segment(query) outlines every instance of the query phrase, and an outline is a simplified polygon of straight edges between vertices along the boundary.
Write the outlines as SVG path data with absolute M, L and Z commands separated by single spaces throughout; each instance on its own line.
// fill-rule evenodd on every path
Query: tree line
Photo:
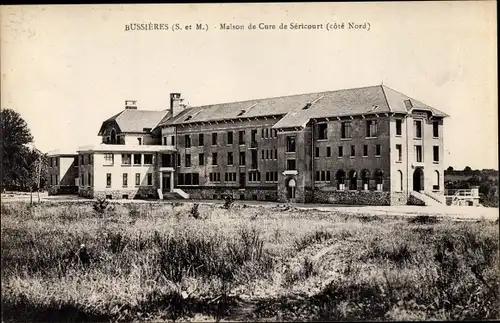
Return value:
M 32 134 L 26 122 L 19 113 L 11 109 L 2 109 L 0 113 L 0 133 L 2 144 L 1 192 L 7 190 L 26 191 L 45 190 L 48 185 L 48 156 L 34 147 Z

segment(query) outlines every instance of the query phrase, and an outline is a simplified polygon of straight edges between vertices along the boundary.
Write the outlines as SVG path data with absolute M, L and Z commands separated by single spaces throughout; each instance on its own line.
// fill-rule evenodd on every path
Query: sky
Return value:
M 98 5 L 0 6 L 1 109 L 13 108 L 26 120 L 35 139 L 35 146 L 43 151 L 57 150 L 70 151 L 85 145 L 99 143 L 98 131 L 102 121 L 123 110 L 125 100 L 138 100 L 138 109 L 153 110 L 168 109 L 170 92 L 180 92 L 187 103 L 192 106 L 383 84 L 449 114 L 444 124 L 445 165 L 460 169 L 464 167 L 498 169 L 498 136 L 496 1 L 461 1 L 457 2 L 393 2 L 254 4 Z M 125 31 L 126 23 L 167 23 L 170 30 L 153 30 Z M 315 30 L 279 29 L 281 23 L 290 27 L 290 23 L 322 24 L 324 28 Z M 274 30 L 247 29 L 250 23 L 276 25 Z M 243 25 L 245 30 L 220 30 L 220 23 Z M 369 25 L 370 29 L 348 29 L 348 22 Z M 326 30 L 326 24 L 344 24 L 344 29 Z M 194 30 L 197 22 L 208 26 L 208 30 Z M 171 30 L 177 22 L 184 30 Z M 192 30 L 185 30 L 186 25 L 193 25 Z

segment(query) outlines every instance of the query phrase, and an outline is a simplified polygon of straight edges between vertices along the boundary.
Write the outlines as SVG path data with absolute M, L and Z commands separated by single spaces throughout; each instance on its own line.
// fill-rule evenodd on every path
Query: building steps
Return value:
M 175 188 L 171 191 L 175 193 L 176 193 L 180 196 L 185 199 L 189 199 L 190 195 L 185 192 L 181 189 L 177 188 Z
M 424 191 L 424 194 L 436 201 L 440 204 L 445 204 L 445 197 L 444 195 L 440 195 L 430 191 Z
M 427 206 L 436 205 L 441 205 L 441 203 L 427 195 L 419 192 L 414 191 L 410 191 L 410 204 L 422 205 L 422 204 Z

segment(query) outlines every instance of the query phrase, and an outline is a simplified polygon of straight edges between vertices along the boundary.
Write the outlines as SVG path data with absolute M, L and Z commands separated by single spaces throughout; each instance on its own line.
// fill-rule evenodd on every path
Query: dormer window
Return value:
M 239 114 L 237 115 L 239 116 L 243 115 L 246 111 L 247 110 L 241 110 Z
M 184 121 L 187 121 L 191 119 L 193 117 L 191 115 L 187 117 Z
M 301 109 L 305 110 L 309 109 L 312 105 L 311 103 L 308 103 Z

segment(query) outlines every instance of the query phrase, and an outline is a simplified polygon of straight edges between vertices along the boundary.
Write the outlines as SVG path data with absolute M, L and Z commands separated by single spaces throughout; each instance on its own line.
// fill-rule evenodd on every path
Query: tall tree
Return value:
M 2 143 L 2 189 L 6 187 L 21 187 L 25 188 L 29 185 L 26 179 L 30 172 L 35 157 L 32 151 L 25 146 L 33 141 L 33 137 L 26 122 L 19 113 L 11 109 L 3 109 L 0 113 L 0 132 Z

